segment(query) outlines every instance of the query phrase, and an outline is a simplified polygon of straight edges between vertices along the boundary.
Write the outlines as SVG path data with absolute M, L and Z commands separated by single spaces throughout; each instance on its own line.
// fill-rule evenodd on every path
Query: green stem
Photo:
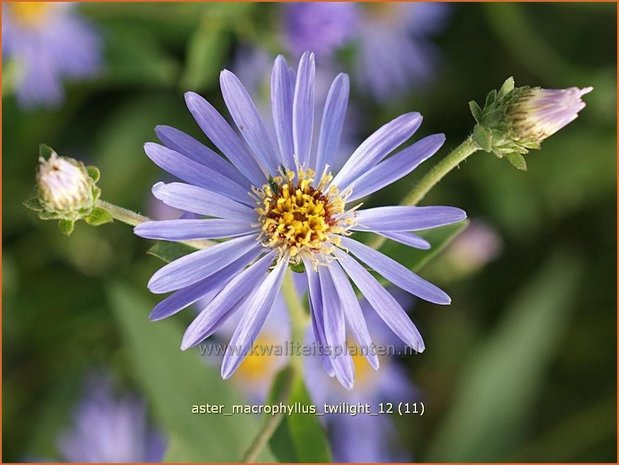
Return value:
M 247 463 L 254 463 L 257 461 L 258 457 L 284 418 L 285 414 L 281 413 L 280 414 L 268 416 L 267 420 L 258 434 L 254 439 L 240 461 L 242 462 Z M 296 368 L 288 371 L 287 377 L 284 382 L 285 383 L 280 396 L 276 399 L 276 403 L 287 402 L 296 378 L 300 373 Z
M 132 211 L 100 199 L 96 203 L 97 207 L 103 208 L 111 214 L 113 218 L 124 223 L 132 226 L 136 226 L 145 222 L 152 221 L 151 218 Z M 189 240 L 187 241 L 178 241 L 178 242 L 189 246 L 196 249 L 203 249 L 215 245 L 215 242 L 208 240 Z
M 305 328 L 309 322 L 309 316 L 296 290 L 292 270 L 288 269 L 286 273 L 282 287 L 282 293 L 289 311 L 291 327 L 291 342 L 294 344 L 298 343 L 302 344 L 304 337 Z M 292 361 L 293 365 L 300 363 L 300 359 L 299 354 L 294 354 Z
M 291 322 L 291 346 L 294 350 L 303 342 L 305 329 L 308 323 L 308 314 L 296 290 L 293 277 L 293 270 L 287 269 L 282 286 L 282 293 L 288 308 Z M 241 462 L 254 463 L 283 419 L 284 414 L 268 416 L 267 420 L 243 456 Z M 294 384 L 301 375 L 302 371 L 300 352 L 292 355 L 291 364 L 288 374 L 284 382 L 284 386 L 279 396 L 276 400 L 276 403 L 285 403 L 287 402 Z
M 401 205 L 413 206 L 418 204 L 432 188 L 450 172 L 471 155 L 481 149 L 478 145 L 470 136 L 429 171 L 411 190 L 402 200 Z M 376 236 L 368 245 L 376 249 L 380 248 L 386 239 L 381 236 Z
M 151 219 L 147 217 L 132 211 L 115 205 L 106 201 L 99 199 L 96 203 L 97 206 L 104 209 L 110 213 L 114 219 L 115 219 L 132 226 L 136 226 L 144 222 L 151 221 Z

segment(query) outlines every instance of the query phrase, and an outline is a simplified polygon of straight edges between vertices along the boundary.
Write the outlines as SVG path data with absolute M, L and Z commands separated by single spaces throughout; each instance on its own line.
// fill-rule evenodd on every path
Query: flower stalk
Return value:
M 114 219 L 120 221 L 124 223 L 132 226 L 136 226 L 144 222 L 151 221 L 150 218 L 122 207 L 120 207 L 104 200 L 98 199 L 97 202 L 97 206 L 109 212 Z
M 289 269 L 286 272 L 282 286 L 282 293 L 289 311 L 291 327 L 291 337 L 292 347 L 297 347 L 297 342 L 301 343 L 304 337 L 305 329 L 309 321 L 308 314 L 296 289 L 293 277 L 294 272 Z M 270 415 L 257 435 L 243 456 L 241 461 L 247 463 L 254 463 L 284 418 L 284 414 Z M 302 359 L 299 354 L 293 354 L 290 365 L 285 371 L 285 377 L 280 394 L 275 401 L 276 403 L 287 402 L 291 393 L 292 388 L 302 375 Z

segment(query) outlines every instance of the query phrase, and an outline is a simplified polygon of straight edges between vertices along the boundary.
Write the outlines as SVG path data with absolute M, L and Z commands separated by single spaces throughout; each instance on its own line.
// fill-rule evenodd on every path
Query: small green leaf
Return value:
M 196 249 L 187 245 L 173 242 L 158 242 L 147 251 L 147 253 L 156 257 L 168 263 L 188 254 L 196 251 Z
M 482 111 L 476 101 L 473 100 L 469 102 L 469 107 L 472 114 L 474 118 L 477 123 L 481 123 L 482 117 Z
M 42 207 L 38 198 L 34 197 L 31 198 L 23 202 L 23 205 L 27 208 L 36 211 L 43 211 L 43 207 Z
M 47 159 L 55 152 L 51 147 L 45 144 L 39 144 L 39 153 L 40 157 Z
M 505 157 L 513 166 L 519 170 L 526 171 L 527 169 L 527 165 L 525 159 L 521 154 L 515 152 L 513 153 L 509 153 L 505 155 Z
M 76 222 L 69 220 L 59 220 L 58 225 L 59 229 L 61 233 L 68 236 L 71 235 L 74 229 L 74 223 Z
M 515 86 L 515 82 L 513 76 L 507 79 L 502 85 L 498 93 L 499 98 L 504 97 L 509 94 L 513 90 Z
M 497 95 L 497 91 L 495 90 L 491 90 L 487 95 L 485 103 L 484 108 L 486 108 L 491 105 L 496 101 Z
M 106 210 L 97 206 L 90 214 L 84 218 L 87 223 L 92 226 L 99 226 L 103 224 L 109 223 L 113 221 L 112 215 Z
M 474 129 L 473 134 L 473 139 L 481 148 L 483 150 L 487 152 L 491 152 L 492 148 L 492 133 L 490 130 L 479 124 L 477 124 Z
M 96 183 L 99 181 L 100 177 L 100 170 L 95 166 L 91 165 L 86 167 L 88 175 L 92 180 L 92 181 Z

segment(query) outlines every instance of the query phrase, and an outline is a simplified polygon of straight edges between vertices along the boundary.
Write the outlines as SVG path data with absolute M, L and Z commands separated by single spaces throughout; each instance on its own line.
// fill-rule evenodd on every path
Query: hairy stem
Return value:
M 147 217 L 132 211 L 115 205 L 106 201 L 99 199 L 96 203 L 97 206 L 104 209 L 110 213 L 114 219 L 122 222 L 132 226 L 136 226 L 144 222 L 151 221 L 151 219 Z

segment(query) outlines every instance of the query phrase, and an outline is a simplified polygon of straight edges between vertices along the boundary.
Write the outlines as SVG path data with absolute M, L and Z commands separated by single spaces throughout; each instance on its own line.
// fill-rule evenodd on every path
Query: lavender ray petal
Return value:
M 421 237 L 412 233 L 406 232 L 396 232 L 372 231 L 375 233 L 397 242 L 416 248 L 424 250 L 427 250 L 431 248 L 431 244 L 427 241 Z
M 343 251 L 336 249 L 334 253 L 339 262 L 347 273 L 376 312 L 380 317 L 398 337 L 417 352 L 422 352 L 425 348 L 422 338 L 417 329 L 406 313 L 398 303 L 363 266 Z
M 354 384 L 354 369 L 351 356 L 348 352 L 348 347 L 346 339 L 346 333 L 345 318 L 341 301 L 333 281 L 328 267 L 320 267 L 318 272 L 320 284 L 322 299 L 324 330 L 326 342 L 333 352 L 331 359 L 336 378 L 347 390 L 351 390 Z
M 312 326 L 314 337 L 319 348 L 323 348 L 327 345 L 324 332 L 324 328 L 322 298 L 318 273 L 313 270 L 311 262 L 303 260 L 306 271 L 308 283 L 308 296 L 309 306 L 312 318 Z M 326 356 L 323 352 L 319 354 L 325 371 L 330 377 L 335 377 L 335 372 L 330 357 Z
M 257 240 L 257 234 L 233 239 L 190 254 L 180 258 L 166 265 L 157 271 L 149 280 L 148 287 L 153 293 L 164 293 L 183 288 L 212 275 L 250 251 L 252 249 L 261 247 Z
M 135 234 L 141 237 L 149 239 L 172 241 L 178 241 L 200 239 L 214 239 L 239 236 L 256 232 L 256 228 L 251 226 L 249 222 L 233 221 L 222 219 L 181 219 L 175 220 L 149 221 L 138 225 L 134 229 Z
M 225 159 L 189 135 L 171 126 L 159 125 L 154 128 L 158 138 L 169 148 L 184 155 L 194 161 L 208 167 L 226 177 L 232 181 L 246 188 L 251 187 L 250 181 L 233 165 Z
M 293 86 L 290 76 L 289 68 L 283 56 L 279 55 L 276 59 L 271 78 L 271 99 L 273 118 L 280 151 L 280 162 L 287 168 L 292 169 L 295 167 L 294 156 L 294 149 L 292 125 Z
M 245 357 L 263 326 L 268 315 L 279 292 L 288 263 L 288 258 L 283 258 L 274 268 L 239 309 L 242 313 L 242 317 L 231 339 L 223 360 L 221 370 L 222 378 L 227 379 L 233 374 Z
M 328 93 L 322 118 L 316 157 L 316 164 L 315 168 L 318 176 L 321 175 L 326 164 L 331 166 L 339 145 L 347 108 L 350 88 L 348 75 L 341 73 L 336 77 L 331 86 Z
M 236 76 L 228 70 L 223 70 L 220 76 L 220 84 L 225 103 L 241 134 L 255 155 L 260 165 L 264 167 L 269 174 L 273 175 L 277 175 L 277 162 L 276 153 L 273 147 L 263 121 L 250 96 L 245 88 Z
M 302 56 L 299 63 L 294 92 L 292 121 L 293 127 L 293 138 L 295 153 L 301 165 L 307 166 L 310 160 L 311 144 L 312 140 L 314 113 L 314 98 L 315 64 L 314 54 L 306 51 Z
M 379 361 L 375 352 L 370 350 L 373 346 L 372 340 L 360 305 L 348 277 L 344 272 L 338 262 L 334 261 L 330 266 L 330 272 L 336 291 L 339 296 L 346 320 L 350 327 L 352 333 L 362 349 L 366 351 L 365 355 L 371 366 L 375 369 L 379 369 Z
M 226 121 L 209 102 L 197 94 L 192 92 L 186 92 L 185 97 L 186 103 L 194 118 L 202 130 L 213 143 L 248 180 L 255 186 L 261 186 L 266 183 L 267 177 L 244 143 Z
M 430 302 L 443 305 L 450 304 L 451 300 L 447 294 L 435 285 L 423 279 L 394 260 L 379 252 L 359 242 L 347 237 L 342 237 L 341 244 L 361 260 L 388 280 L 397 286 L 420 298 Z
M 377 230 L 390 232 L 395 231 L 414 231 L 428 229 L 455 223 L 466 219 L 466 213 L 457 207 L 437 206 L 420 207 L 410 206 L 385 206 L 356 211 L 358 224 L 351 229 L 359 231 L 373 231 Z
M 347 199 L 348 203 L 375 192 L 407 175 L 420 165 L 421 163 L 435 154 L 445 141 L 445 136 L 442 134 L 435 134 L 424 138 L 404 149 L 397 154 L 383 161 L 365 172 L 351 183 L 352 192 L 351 196 Z
M 217 192 L 236 201 L 247 205 L 251 205 L 255 203 L 249 195 L 249 189 L 238 184 L 227 177 L 212 169 L 202 164 L 196 162 L 186 157 L 180 153 L 158 144 L 154 143 L 145 143 L 144 149 L 149 158 L 161 168 L 183 181 L 213 191 Z
M 271 265 L 275 255 L 275 251 L 272 251 L 244 270 L 227 283 L 221 292 L 209 302 L 187 328 L 182 339 L 181 349 L 185 350 L 196 345 L 216 331 L 223 320 L 233 312 L 237 311 L 245 304 L 237 305 L 240 301 L 264 281 L 264 275 Z
M 183 210 L 188 211 L 202 215 L 222 218 L 234 221 L 240 221 L 255 222 L 257 219 L 257 215 L 254 209 L 246 205 L 241 204 L 225 196 L 200 187 L 187 184 L 174 182 L 167 184 L 160 182 L 153 186 L 152 191 L 154 196 L 168 205 Z
M 234 276 L 261 253 L 260 248 L 255 248 L 218 272 L 194 284 L 180 290 L 171 295 L 160 302 L 154 307 L 149 316 L 150 320 L 157 321 L 163 319 L 175 314 L 199 300 L 204 305 L 211 301 L 223 288 L 228 282 Z
M 334 179 L 332 184 L 337 186 L 341 190 L 346 189 L 357 176 L 371 168 L 382 160 L 390 153 L 412 136 L 421 124 L 422 118 L 419 113 L 407 113 L 398 117 L 381 127 L 370 136 L 355 150 Z

